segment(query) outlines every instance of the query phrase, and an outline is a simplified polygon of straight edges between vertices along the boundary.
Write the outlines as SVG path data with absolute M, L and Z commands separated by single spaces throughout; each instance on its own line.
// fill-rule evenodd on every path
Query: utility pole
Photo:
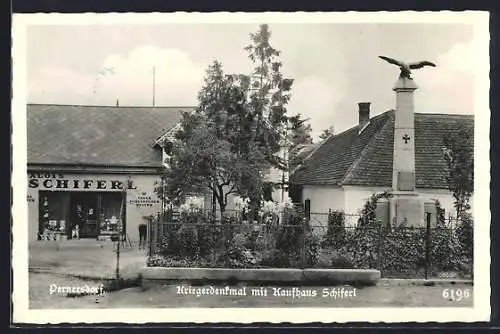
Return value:
M 153 66 L 153 95 L 152 104 L 154 108 L 155 106 L 155 66 Z
M 122 242 L 123 227 L 123 223 L 125 218 L 124 211 L 125 211 L 126 199 L 126 189 L 127 188 L 123 187 L 122 192 L 122 198 L 120 210 L 120 217 L 118 223 L 118 235 L 116 253 L 116 261 L 115 278 L 117 286 L 118 288 L 121 284 L 120 279 L 120 246 Z
M 289 128 L 288 119 L 287 121 L 284 133 L 283 154 L 283 160 L 285 164 L 286 169 L 282 171 L 281 190 L 281 202 L 284 202 L 285 198 L 285 182 L 287 182 L 287 178 L 285 177 L 285 173 L 288 173 L 288 151 L 287 153 L 288 147 L 288 132 Z

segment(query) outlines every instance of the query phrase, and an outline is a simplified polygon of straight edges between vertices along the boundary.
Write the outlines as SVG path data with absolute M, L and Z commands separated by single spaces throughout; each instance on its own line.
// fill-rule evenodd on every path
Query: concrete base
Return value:
M 405 194 L 399 193 L 394 193 L 390 201 L 390 209 L 391 220 L 392 226 L 398 226 L 405 223 L 405 226 L 411 226 L 420 227 L 425 226 L 424 201 L 415 193 L 409 193 Z
M 407 194 L 399 192 L 400 193 L 393 193 L 393 198 L 390 199 L 388 207 L 382 202 L 381 208 L 377 207 L 377 219 L 380 219 L 379 216 L 385 218 L 385 214 L 388 210 L 390 222 L 392 226 L 396 226 L 402 223 L 406 217 L 407 226 L 424 227 L 426 226 L 426 214 L 431 213 L 431 227 L 435 227 L 437 222 L 437 208 L 434 200 L 420 198 L 417 193 L 409 193 Z
M 254 283 L 305 283 L 320 282 L 324 284 L 352 283 L 356 284 L 371 285 L 375 284 L 380 279 L 381 275 L 380 271 L 372 269 L 281 269 L 237 269 L 215 268 L 178 268 L 156 267 L 147 267 L 142 270 L 141 279 L 143 288 L 149 288 L 154 285 L 163 284 L 175 281 L 205 282 L 224 281 L 228 281 Z
M 303 269 L 303 281 L 308 282 L 352 282 L 362 284 L 371 284 L 376 282 L 380 279 L 381 275 L 380 270 L 364 269 L 366 270 L 360 269 Z
M 382 286 L 406 286 L 410 285 L 415 286 L 444 286 L 448 287 L 451 285 L 458 284 L 469 285 L 473 286 L 474 284 L 473 280 L 469 279 L 448 279 L 450 278 L 443 279 L 439 278 L 429 279 L 405 279 L 385 278 L 381 278 L 377 284 L 377 285 Z

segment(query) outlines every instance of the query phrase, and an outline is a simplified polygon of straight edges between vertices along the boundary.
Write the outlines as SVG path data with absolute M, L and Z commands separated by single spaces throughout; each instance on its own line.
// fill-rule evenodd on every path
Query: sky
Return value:
M 419 88 L 415 94 L 415 111 L 421 113 L 474 114 L 474 26 L 465 24 L 337 23 L 312 23 L 306 24 L 270 23 L 271 44 L 280 51 L 284 75 L 293 79 L 292 96 L 288 109 L 290 116 L 299 113 L 310 119 L 315 139 L 325 129 L 333 126 L 336 134 L 356 125 L 358 121 L 358 102 L 371 102 L 371 117 L 395 107 L 395 96 L 392 89 L 399 74 L 398 68 L 379 59 L 379 54 L 409 62 L 427 60 L 436 63 L 437 67 L 413 71 L 413 77 Z M 249 34 L 258 30 L 258 24 L 205 24 L 182 23 L 178 24 L 124 25 L 31 25 L 27 31 L 27 103 L 102 105 L 115 105 L 118 99 L 121 106 L 151 106 L 153 98 L 153 66 L 155 70 L 155 106 L 195 106 L 207 66 L 215 60 L 220 60 L 226 73 L 249 73 L 253 67 L 244 48 L 250 42 Z M 112 67 L 113 72 L 103 70 Z

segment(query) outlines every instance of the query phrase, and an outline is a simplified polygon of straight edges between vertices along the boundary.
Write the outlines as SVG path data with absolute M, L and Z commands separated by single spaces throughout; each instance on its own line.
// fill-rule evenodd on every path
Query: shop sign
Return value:
M 138 198 L 130 200 L 129 203 L 130 204 L 134 205 L 139 208 L 142 207 L 152 207 L 161 203 L 160 199 L 156 199 L 146 193 L 140 193 L 142 194 L 136 197 Z
M 57 190 L 73 189 L 96 190 L 119 190 L 124 189 L 124 185 L 128 189 L 138 189 L 132 180 L 123 181 L 115 180 L 107 180 L 87 178 L 85 179 L 66 179 L 63 174 L 53 173 L 28 173 L 28 184 L 29 188 L 37 188 Z

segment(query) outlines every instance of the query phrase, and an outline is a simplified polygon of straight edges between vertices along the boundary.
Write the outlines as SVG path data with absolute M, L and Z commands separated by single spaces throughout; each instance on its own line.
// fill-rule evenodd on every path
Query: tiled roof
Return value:
M 315 144 L 308 144 L 300 145 L 292 150 L 290 153 L 291 157 L 292 155 L 290 162 L 290 166 L 296 166 L 302 162 L 306 157 L 312 153 L 314 149 L 318 147 L 321 143 L 317 143 Z
M 295 184 L 310 185 L 319 184 L 373 186 L 392 187 L 392 178 L 394 134 L 394 112 L 392 110 L 372 118 L 369 125 L 358 135 L 358 126 L 329 138 L 291 175 L 290 182 Z M 470 115 L 426 114 L 415 114 L 415 149 L 416 183 L 417 188 L 447 189 L 446 177 L 447 173 L 447 167 L 443 157 L 443 138 L 446 133 L 457 132 L 459 125 L 474 129 L 474 117 Z
M 27 128 L 28 164 L 98 165 L 109 166 L 149 167 L 161 166 L 161 150 L 152 147 L 156 139 L 174 126 L 180 121 L 182 112 L 191 110 L 191 107 L 126 107 L 55 105 L 29 104 L 27 108 Z

